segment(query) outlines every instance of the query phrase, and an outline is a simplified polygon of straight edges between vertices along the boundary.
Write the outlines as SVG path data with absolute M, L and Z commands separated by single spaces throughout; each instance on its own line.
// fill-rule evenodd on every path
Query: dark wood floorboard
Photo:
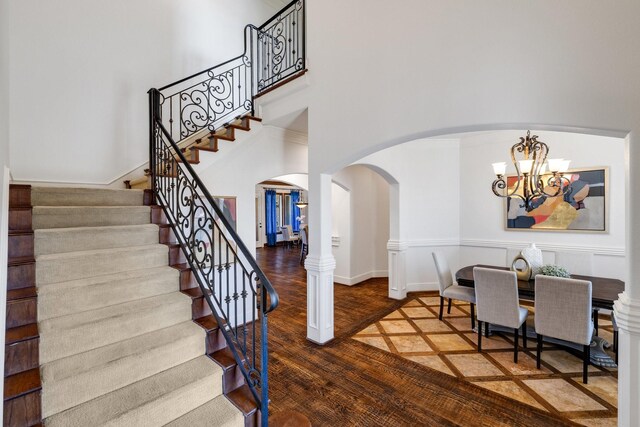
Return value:
M 335 340 L 321 347 L 306 339 L 306 272 L 299 264 L 299 250 L 278 247 L 257 250 L 257 260 L 280 294 L 280 306 L 269 316 L 270 378 L 271 414 L 286 410 L 299 411 L 308 417 L 314 426 L 538 426 L 573 425 L 552 415 L 378 349 L 349 338 L 353 334 L 404 303 L 387 298 L 387 279 L 373 279 L 352 287 L 335 285 Z

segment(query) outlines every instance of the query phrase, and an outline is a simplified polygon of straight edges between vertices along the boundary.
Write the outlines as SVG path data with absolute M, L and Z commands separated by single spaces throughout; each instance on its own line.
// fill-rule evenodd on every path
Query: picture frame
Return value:
M 608 232 L 608 191 L 609 167 L 575 168 L 562 174 L 571 182 L 572 188 L 565 196 L 549 197 L 544 195 L 536 202 L 536 206 L 530 212 L 526 212 L 520 199 L 507 197 L 504 204 L 505 220 L 505 230 L 510 231 L 539 231 L 604 233 Z M 517 181 L 517 175 L 506 175 L 507 189 L 513 189 Z M 553 175 L 549 172 L 541 177 L 545 183 Z

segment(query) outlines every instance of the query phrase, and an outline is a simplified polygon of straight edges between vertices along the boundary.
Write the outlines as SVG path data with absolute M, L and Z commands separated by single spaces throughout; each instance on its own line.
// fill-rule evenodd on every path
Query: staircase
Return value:
M 189 137 L 177 144 L 189 164 L 200 166 L 196 170 L 203 170 L 209 166 L 215 161 L 215 157 L 214 153 L 220 152 L 225 153 L 241 142 L 252 129 L 252 122 L 254 127 L 262 122 L 262 119 L 248 114 L 237 118 L 230 123 L 225 124 L 219 129 L 215 131 L 210 131 L 206 128 Z M 145 169 L 145 176 L 130 180 L 125 180 L 124 183 L 127 189 L 151 189 L 151 174 L 149 169 Z M 181 162 L 181 158 L 176 155 L 174 160 Z
M 240 56 L 160 88 L 149 89 L 149 166 L 147 176 L 126 184 L 128 190 L 15 186 L 10 193 L 5 370 L 4 424 L 10 426 L 44 425 L 48 426 L 205 426 L 267 426 L 269 421 L 268 370 L 268 314 L 278 306 L 278 294 L 195 171 L 215 162 L 213 154 L 236 142 L 237 136 L 262 121 L 254 116 L 254 99 L 305 73 L 305 0 L 294 0 L 261 26 L 245 26 L 245 51 Z
M 140 425 L 196 426 L 200 425 L 245 426 L 245 415 L 222 393 L 238 385 L 224 350 L 225 342 L 217 338 L 215 321 L 202 302 L 202 295 L 183 264 L 158 206 L 143 206 L 145 192 L 138 190 L 109 190 L 33 187 L 32 193 L 34 241 L 42 387 L 42 416 L 47 426 Z M 223 367 L 212 359 L 214 351 L 223 362 Z

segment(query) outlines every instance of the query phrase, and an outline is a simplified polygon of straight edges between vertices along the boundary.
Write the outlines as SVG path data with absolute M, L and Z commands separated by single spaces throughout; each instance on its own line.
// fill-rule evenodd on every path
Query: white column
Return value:
M 307 271 L 307 337 L 310 341 L 320 344 L 324 344 L 334 338 L 334 309 L 333 274 L 335 267 L 335 260 L 332 254 L 331 245 L 331 176 L 326 174 L 315 174 L 309 176 L 309 204 L 307 208 L 309 215 L 309 253 L 305 262 L 305 267 Z
M 640 135 L 632 134 L 627 137 L 626 146 L 626 222 L 627 238 L 626 242 L 627 256 L 627 271 L 625 289 L 614 306 L 614 310 L 619 330 L 618 402 L 618 425 L 628 427 L 640 425 L 640 276 L 640 218 L 637 213 L 640 208 L 640 155 Z
M 389 240 L 387 244 L 388 254 L 388 262 L 389 276 L 388 280 L 389 284 L 389 298 L 400 300 L 406 298 L 407 293 L 406 270 L 406 251 L 408 246 L 406 242 L 397 240 Z
M 614 306 L 614 310 L 619 329 L 618 342 L 619 359 L 618 372 L 618 425 L 628 427 L 640 425 L 640 304 L 640 300 L 633 300 L 624 292 Z

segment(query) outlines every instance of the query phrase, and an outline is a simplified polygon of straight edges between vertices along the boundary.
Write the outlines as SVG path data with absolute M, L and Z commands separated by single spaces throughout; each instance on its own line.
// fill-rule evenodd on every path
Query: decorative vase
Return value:
M 529 281 L 532 276 L 532 270 L 530 264 L 526 258 L 522 255 L 517 255 L 514 259 L 511 266 L 512 271 L 516 272 L 517 279 L 523 281 Z M 524 266 L 522 267 L 522 263 Z
M 543 260 L 542 251 L 536 247 L 535 243 L 531 243 L 530 246 L 522 250 L 521 254 L 528 263 L 531 269 L 531 277 L 536 277 L 534 276 L 540 273 L 540 269 L 543 265 Z

